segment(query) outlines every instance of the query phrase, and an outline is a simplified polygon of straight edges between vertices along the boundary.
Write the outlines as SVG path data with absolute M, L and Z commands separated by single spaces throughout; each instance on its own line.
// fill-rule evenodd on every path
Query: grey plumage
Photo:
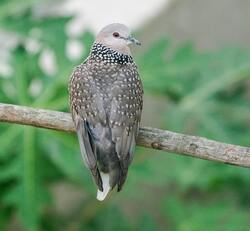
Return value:
M 103 180 L 103 173 L 109 176 L 108 180 L 111 189 L 117 185 L 120 191 L 126 179 L 128 168 L 133 158 L 134 149 L 140 121 L 143 101 L 143 91 L 136 65 L 130 55 L 121 53 L 103 44 L 96 42 L 93 45 L 90 55 L 83 64 L 76 67 L 71 77 L 69 87 L 71 112 L 76 128 L 81 151 L 85 164 L 90 170 L 97 186 L 100 191 L 104 191 Z

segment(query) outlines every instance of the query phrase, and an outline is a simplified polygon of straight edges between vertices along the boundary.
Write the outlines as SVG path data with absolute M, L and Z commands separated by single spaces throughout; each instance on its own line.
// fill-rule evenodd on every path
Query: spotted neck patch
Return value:
M 90 58 L 92 58 L 100 60 L 105 61 L 108 63 L 112 63 L 123 64 L 132 63 L 133 61 L 132 57 L 129 55 L 122 54 L 114 50 L 99 43 L 94 43 L 91 51 Z

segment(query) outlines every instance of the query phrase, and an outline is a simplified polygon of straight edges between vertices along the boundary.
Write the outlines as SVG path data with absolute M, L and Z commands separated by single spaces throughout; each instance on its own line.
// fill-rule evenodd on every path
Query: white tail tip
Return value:
M 97 200 L 102 201 L 106 198 L 107 195 L 111 188 L 109 184 L 109 174 L 106 174 L 102 172 L 100 172 L 101 178 L 102 178 L 103 186 L 103 191 L 102 193 L 99 189 L 97 192 Z

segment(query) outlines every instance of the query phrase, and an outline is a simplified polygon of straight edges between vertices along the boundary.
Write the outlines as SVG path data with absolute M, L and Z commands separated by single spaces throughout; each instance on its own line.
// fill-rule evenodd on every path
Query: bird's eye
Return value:
M 116 38 L 120 36 L 118 32 L 114 32 L 113 35 L 113 37 L 117 37 Z

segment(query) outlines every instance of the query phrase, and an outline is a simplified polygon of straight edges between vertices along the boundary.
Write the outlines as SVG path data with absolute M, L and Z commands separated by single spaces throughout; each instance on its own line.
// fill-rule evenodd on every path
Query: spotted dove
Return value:
M 133 158 L 136 136 L 137 138 L 143 103 L 143 93 L 142 84 L 137 69 L 137 67 L 131 55 L 129 45 L 133 43 L 139 45 L 139 41 L 132 37 L 128 28 L 124 24 L 114 23 L 103 28 L 99 33 L 93 45 L 89 56 L 84 62 L 75 68 L 71 77 L 69 85 L 70 103 L 72 117 L 75 125 L 80 146 L 81 153 L 86 166 L 91 172 L 94 180 L 98 188 L 97 195 L 97 200 L 104 200 L 110 190 L 117 186 L 117 190 L 120 191 L 126 179 L 128 168 Z

